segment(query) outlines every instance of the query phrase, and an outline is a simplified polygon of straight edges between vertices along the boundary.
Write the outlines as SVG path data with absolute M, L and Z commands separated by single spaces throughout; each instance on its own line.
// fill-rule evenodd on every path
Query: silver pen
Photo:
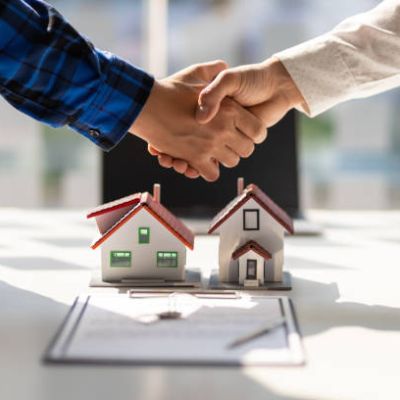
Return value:
M 240 346 L 253 340 L 261 336 L 262 336 L 285 323 L 285 320 L 282 316 L 273 320 L 267 322 L 266 324 L 259 328 L 234 340 L 227 345 L 227 348 L 231 349 Z

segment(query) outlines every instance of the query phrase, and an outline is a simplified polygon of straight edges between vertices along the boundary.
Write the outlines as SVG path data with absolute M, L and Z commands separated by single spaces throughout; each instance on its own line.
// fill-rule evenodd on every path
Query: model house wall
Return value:
M 181 281 L 185 279 L 186 249 L 183 243 L 178 239 L 144 207 L 103 243 L 101 248 L 102 258 L 102 272 L 103 280 L 112 281 L 123 279 L 160 279 Z M 166 253 L 176 252 L 177 259 L 176 266 L 172 266 L 173 263 L 168 261 L 163 263 L 161 258 L 157 256 L 158 252 L 162 252 L 162 257 Z M 139 228 L 149 228 L 149 243 L 140 243 L 139 236 Z M 130 253 L 130 263 L 128 263 L 128 254 L 122 254 L 122 260 L 119 264 L 117 256 L 112 263 L 112 257 L 111 252 Z M 142 236 L 145 240 L 147 235 Z
M 222 282 L 238 282 L 239 272 L 239 264 L 237 260 L 232 260 L 232 255 L 233 251 L 250 240 L 254 240 L 264 247 L 271 253 L 272 257 L 267 263 L 267 276 L 272 278 L 271 281 L 281 281 L 283 271 L 284 227 L 279 223 L 253 199 L 250 199 L 219 226 L 216 232 L 220 233 L 219 256 L 219 266 L 220 278 Z M 244 210 L 251 211 L 257 211 L 259 216 L 259 223 L 258 230 L 244 230 Z M 246 217 L 251 226 L 253 213 L 246 213 Z

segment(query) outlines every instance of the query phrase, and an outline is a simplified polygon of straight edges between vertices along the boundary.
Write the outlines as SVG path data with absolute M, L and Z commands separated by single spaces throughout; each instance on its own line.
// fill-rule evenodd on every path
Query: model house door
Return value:
M 246 279 L 251 280 L 257 279 L 257 260 L 253 259 L 248 259 L 247 262 L 247 266 Z

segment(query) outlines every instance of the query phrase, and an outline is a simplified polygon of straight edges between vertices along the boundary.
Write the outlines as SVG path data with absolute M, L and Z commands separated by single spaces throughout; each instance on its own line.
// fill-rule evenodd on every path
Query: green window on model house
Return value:
M 164 268 L 177 268 L 178 266 L 178 254 L 177 252 L 169 251 L 158 251 L 157 254 L 157 267 Z
M 138 230 L 138 240 L 139 244 L 149 244 L 150 242 L 150 228 L 148 227 L 139 227 Z
M 131 252 L 129 251 L 111 251 L 110 254 L 110 267 L 118 267 L 127 268 L 131 267 Z

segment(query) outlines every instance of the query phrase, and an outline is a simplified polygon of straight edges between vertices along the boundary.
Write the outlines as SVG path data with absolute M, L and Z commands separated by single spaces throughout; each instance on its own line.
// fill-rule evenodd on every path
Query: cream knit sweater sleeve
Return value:
M 311 116 L 315 116 L 341 102 L 351 99 L 370 96 L 400 86 L 400 0 L 386 0 L 370 11 L 357 15 L 345 20 L 328 33 L 274 55 L 280 59 L 300 90 L 307 103 L 309 110 L 301 110 Z

